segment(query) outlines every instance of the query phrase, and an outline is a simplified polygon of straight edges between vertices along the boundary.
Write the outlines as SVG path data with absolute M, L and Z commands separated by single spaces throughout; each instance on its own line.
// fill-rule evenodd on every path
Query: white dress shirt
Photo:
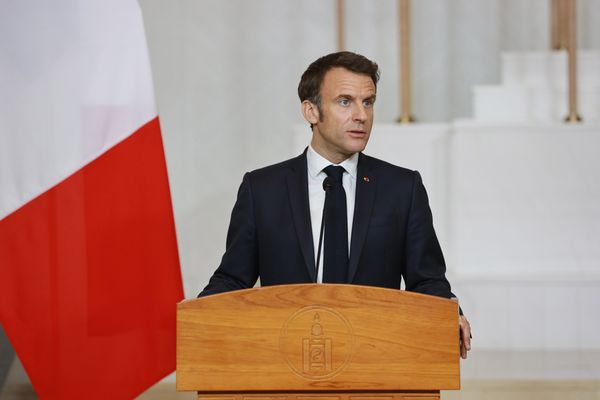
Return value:
M 317 256 L 322 216 L 325 198 L 325 192 L 322 185 L 324 180 L 328 175 L 322 170 L 330 165 L 337 165 L 342 166 L 345 170 L 342 178 L 342 182 L 346 195 L 347 208 L 348 238 L 348 249 L 350 249 L 355 201 L 356 181 L 358 158 L 358 153 L 353 154 L 351 157 L 339 164 L 333 164 L 329 161 L 320 155 L 309 145 L 307 152 L 308 189 L 311 223 L 314 248 L 315 266 Z M 322 283 L 323 269 L 324 240 L 323 242 L 321 252 L 317 282 Z

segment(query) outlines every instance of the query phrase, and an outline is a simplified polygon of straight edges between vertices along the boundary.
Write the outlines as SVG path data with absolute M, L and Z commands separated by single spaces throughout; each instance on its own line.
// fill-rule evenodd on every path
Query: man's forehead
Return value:
M 327 89 L 337 92 L 344 92 L 348 91 L 350 92 L 359 91 L 364 94 L 371 95 L 376 94 L 376 87 L 370 75 L 353 72 L 341 67 L 336 67 L 328 70 L 324 78 L 323 85 L 327 91 Z

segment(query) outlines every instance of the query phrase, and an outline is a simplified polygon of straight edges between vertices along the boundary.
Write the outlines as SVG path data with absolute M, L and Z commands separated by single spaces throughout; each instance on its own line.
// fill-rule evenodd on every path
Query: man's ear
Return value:
M 303 115 L 307 122 L 312 125 L 316 124 L 319 120 L 319 111 L 317 106 L 308 100 L 304 100 L 301 105 L 301 110 Z

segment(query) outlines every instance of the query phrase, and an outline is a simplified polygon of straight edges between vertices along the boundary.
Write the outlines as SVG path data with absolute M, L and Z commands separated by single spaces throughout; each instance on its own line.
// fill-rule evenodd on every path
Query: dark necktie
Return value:
M 334 181 L 331 189 L 327 191 L 325 200 L 326 214 L 324 241 L 324 256 L 323 279 L 323 283 L 347 283 L 348 257 L 348 229 L 347 214 L 346 195 L 342 183 L 343 167 L 331 165 L 325 168 L 324 172 Z

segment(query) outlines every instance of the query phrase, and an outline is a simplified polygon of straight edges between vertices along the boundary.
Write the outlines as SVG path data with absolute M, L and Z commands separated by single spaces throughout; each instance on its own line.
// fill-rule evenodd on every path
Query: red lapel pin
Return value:
M 363 181 L 368 182 L 366 183 L 370 182 L 370 180 L 368 176 L 363 176 Z

